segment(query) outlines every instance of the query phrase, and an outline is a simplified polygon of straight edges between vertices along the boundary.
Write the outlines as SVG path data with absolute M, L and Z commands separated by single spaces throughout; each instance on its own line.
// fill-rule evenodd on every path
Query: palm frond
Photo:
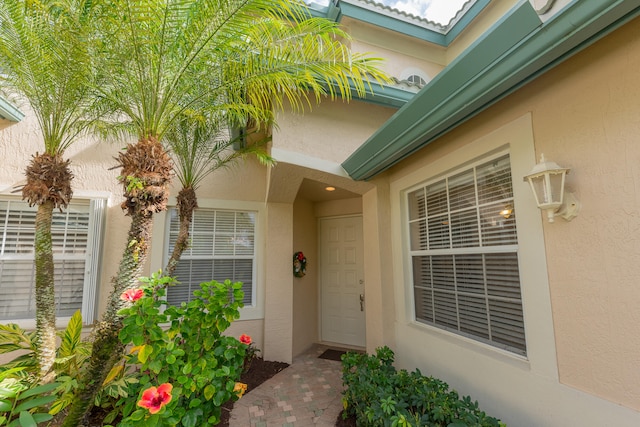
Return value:
M 45 151 L 52 155 L 61 154 L 84 129 L 92 113 L 93 101 L 88 89 L 88 83 L 91 79 L 91 61 L 87 41 L 88 25 L 81 18 L 88 6 L 84 0 L 69 0 L 54 2 L 39 1 L 3 0 L 0 4 L 0 67 L 4 73 L 2 83 L 3 91 L 19 96 L 29 103 L 40 125 L 44 139 Z

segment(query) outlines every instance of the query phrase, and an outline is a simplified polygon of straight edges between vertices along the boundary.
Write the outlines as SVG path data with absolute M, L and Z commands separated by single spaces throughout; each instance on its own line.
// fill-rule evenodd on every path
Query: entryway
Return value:
M 321 337 L 322 341 L 342 344 L 357 347 L 365 347 L 365 311 L 366 304 L 364 290 L 362 216 L 347 216 L 334 218 L 323 218 L 319 219 L 320 227 L 319 243 L 320 249 L 320 272 L 319 276 L 320 286 Z

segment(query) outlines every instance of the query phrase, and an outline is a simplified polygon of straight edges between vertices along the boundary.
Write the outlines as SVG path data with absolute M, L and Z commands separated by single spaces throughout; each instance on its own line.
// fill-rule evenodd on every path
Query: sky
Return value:
M 445 25 L 453 18 L 458 10 L 460 10 L 467 0 L 373 0 L 385 5 L 411 14 L 420 17 Z M 328 4 L 330 0 L 312 0 L 312 2 L 320 4 Z

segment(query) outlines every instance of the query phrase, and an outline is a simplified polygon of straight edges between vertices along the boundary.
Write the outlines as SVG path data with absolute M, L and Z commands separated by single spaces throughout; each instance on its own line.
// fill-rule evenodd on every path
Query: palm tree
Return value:
M 132 218 L 126 246 L 103 317 L 94 330 L 93 356 L 63 426 L 81 425 L 96 392 L 123 349 L 117 338 L 123 322 L 117 311 L 126 303 L 119 298 L 123 291 L 136 287 L 148 254 L 153 213 L 165 210 L 171 173 L 171 159 L 160 142 L 187 110 L 214 111 L 208 117 L 225 117 L 227 122 L 247 123 L 250 119 L 260 131 L 274 119 L 274 108 L 282 108 L 286 99 L 297 111 L 325 96 L 349 98 L 353 87 L 363 96 L 369 79 L 386 80 L 385 76 L 377 69 L 373 60 L 353 53 L 342 41 L 347 37 L 334 22 L 309 16 L 303 5 L 289 0 L 104 0 L 110 9 L 94 20 L 104 35 L 95 55 L 101 59 L 99 94 L 101 101 L 118 119 L 117 128 L 131 130 L 139 140 L 118 156 L 122 170 L 120 178 L 124 188 L 125 201 L 122 206 Z
M 42 153 L 36 153 L 26 169 L 26 183 L 22 189 L 22 196 L 31 206 L 38 205 L 35 223 L 35 284 L 37 341 L 36 352 L 40 379 L 46 382 L 55 358 L 56 350 L 54 271 L 51 230 L 53 209 L 66 207 L 72 196 L 71 182 L 73 177 L 68 161 L 63 156 L 65 151 L 87 127 L 93 106 L 87 88 L 91 75 L 91 63 L 86 44 L 87 10 L 84 0 L 68 0 L 56 2 L 39 1 L 3 0 L 0 4 L 0 85 L 6 96 L 17 97 L 27 102 L 38 121 L 44 143 Z
M 180 182 L 181 188 L 177 196 L 176 206 L 179 214 L 179 232 L 170 257 L 164 270 L 165 275 L 172 276 L 184 250 L 188 248 L 190 234 L 189 231 L 194 211 L 198 207 L 198 203 L 196 191 L 203 179 L 218 169 L 230 166 L 238 160 L 248 155 L 254 155 L 263 164 L 272 164 L 273 160 L 267 154 L 263 146 L 269 138 L 263 137 L 248 144 L 245 142 L 249 135 L 232 135 L 223 117 L 210 117 L 190 111 L 185 111 L 184 115 L 166 135 L 164 140 L 171 153 L 174 163 L 174 169 L 176 176 Z

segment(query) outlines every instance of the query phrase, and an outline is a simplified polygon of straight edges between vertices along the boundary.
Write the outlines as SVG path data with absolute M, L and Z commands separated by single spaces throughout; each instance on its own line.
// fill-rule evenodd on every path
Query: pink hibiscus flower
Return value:
M 141 400 L 136 404 L 139 406 L 148 409 L 151 414 L 154 414 L 160 411 L 162 407 L 170 402 L 172 398 L 171 391 L 173 387 L 171 383 L 165 383 L 157 387 L 151 387 L 144 391 Z
M 141 289 L 129 289 L 121 294 L 120 299 L 124 300 L 125 301 L 134 302 L 138 300 L 144 296 L 144 291 Z

